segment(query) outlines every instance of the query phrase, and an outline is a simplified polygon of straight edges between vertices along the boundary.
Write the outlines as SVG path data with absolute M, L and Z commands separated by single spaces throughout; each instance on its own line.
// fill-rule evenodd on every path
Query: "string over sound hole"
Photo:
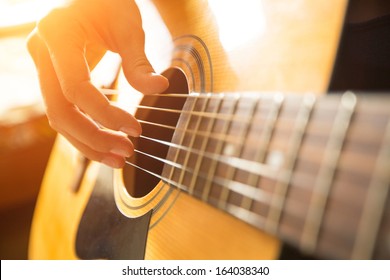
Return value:
M 172 137 L 183 106 L 186 100 L 185 95 L 189 93 L 189 89 L 187 79 L 184 73 L 178 68 L 169 68 L 161 74 L 169 79 L 169 88 L 161 95 L 145 95 L 140 103 L 135 115 L 141 124 L 143 131 L 141 137 L 131 139 L 135 147 L 135 153 L 132 157 L 128 159 L 128 163 L 123 169 L 123 179 L 128 193 L 133 197 L 142 197 L 148 194 L 158 184 L 164 165 L 164 159 L 166 158 Z M 168 95 L 173 93 L 178 94 L 183 94 L 183 97 L 173 96 Z

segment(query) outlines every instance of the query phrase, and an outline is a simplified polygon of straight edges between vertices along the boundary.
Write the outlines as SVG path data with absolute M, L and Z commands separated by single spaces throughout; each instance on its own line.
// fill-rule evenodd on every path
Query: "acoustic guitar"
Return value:
M 31 232 L 29 257 L 35 259 L 277 259 L 282 243 L 287 243 L 310 255 L 321 258 L 354 259 L 390 258 L 389 231 L 390 133 L 388 99 L 378 96 L 370 97 L 351 93 L 327 95 L 348 2 L 339 0 L 323 1 L 298 0 L 288 1 L 233 1 L 157 0 L 139 2 L 147 35 L 146 48 L 152 64 L 170 80 L 170 88 L 163 94 L 144 96 L 140 102 L 127 102 L 122 90 L 118 98 L 119 104 L 135 114 L 143 127 L 143 135 L 134 140 L 135 156 L 128 158 L 124 169 L 115 170 L 85 159 L 59 135 L 48 165 L 37 203 Z

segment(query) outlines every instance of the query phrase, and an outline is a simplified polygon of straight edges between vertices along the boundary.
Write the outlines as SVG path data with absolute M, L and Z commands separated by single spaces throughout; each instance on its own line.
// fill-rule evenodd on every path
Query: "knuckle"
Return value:
M 58 132 L 61 132 L 61 126 L 58 122 L 56 118 L 51 115 L 52 114 L 47 113 L 47 116 L 48 122 L 51 128 Z
M 60 133 L 63 133 L 63 121 L 62 123 L 63 118 L 64 117 L 59 114 L 59 110 L 46 108 L 46 114 L 48 121 L 49 124 L 51 128 Z
M 39 53 L 45 49 L 46 47 L 41 39 L 37 33 L 35 29 L 34 31 L 30 33 L 26 41 L 26 45 L 28 53 L 29 53 L 33 60 L 36 64 L 39 62 Z
M 130 71 L 134 71 L 135 72 L 145 68 L 146 68 L 148 71 L 150 67 L 151 69 L 151 65 L 150 63 L 144 55 L 141 55 L 134 59 L 135 60 L 131 63 L 131 67 Z

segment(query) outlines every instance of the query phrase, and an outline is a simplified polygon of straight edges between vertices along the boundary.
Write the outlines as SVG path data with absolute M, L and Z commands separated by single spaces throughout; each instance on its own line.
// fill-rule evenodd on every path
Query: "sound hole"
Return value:
M 158 159 L 165 159 L 168 153 L 169 145 L 159 142 L 162 141 L 170 143 L 177 123 L 180 115 L 177 110 L 181 111 L 185 102 L 185 98 L 180 98 L 168 95 L 164 96 L 158 95 L 145 95 L 140 103 L 141 107 L 137 111 L 135 115 L 138 120 L 146 121 L 148 123 L 141 123 L 143 131 L 142 135 L 146 137 L 132 138 L 136 150 L 135 155 L 128 160 L 139 168 L 127 164 L 123 169 L 123 177 L 124 183 L 129 194 L 133 197 L 142 197 L 149 193 L 158 183 L 160 179 L 149 172 L 161 175 L 164 166 L 164 162 Z M 170 84 L 169 88 L 163 94 L 171 93 L 188 94 L 189 88 L 185 74 L 179 68 L 170 68 L 161 74 L 169 79 Z M 171 109 L 173 112 L 158 110 L 158 108 Z

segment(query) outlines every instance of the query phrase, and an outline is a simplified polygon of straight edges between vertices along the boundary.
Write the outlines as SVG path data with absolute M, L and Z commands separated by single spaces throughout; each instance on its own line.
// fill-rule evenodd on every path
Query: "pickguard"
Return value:
M 105 166 L 101 166 L 93 191 L 81 219 L 76 239 L 76 252 L 79 258 L 84 259 L 143 259 L 145 254 L 146 243 L 152 210 L 139 217 L 132 218 L 124 216 L 118 209 L 115 203 L 113 188 L 113 170 Z

